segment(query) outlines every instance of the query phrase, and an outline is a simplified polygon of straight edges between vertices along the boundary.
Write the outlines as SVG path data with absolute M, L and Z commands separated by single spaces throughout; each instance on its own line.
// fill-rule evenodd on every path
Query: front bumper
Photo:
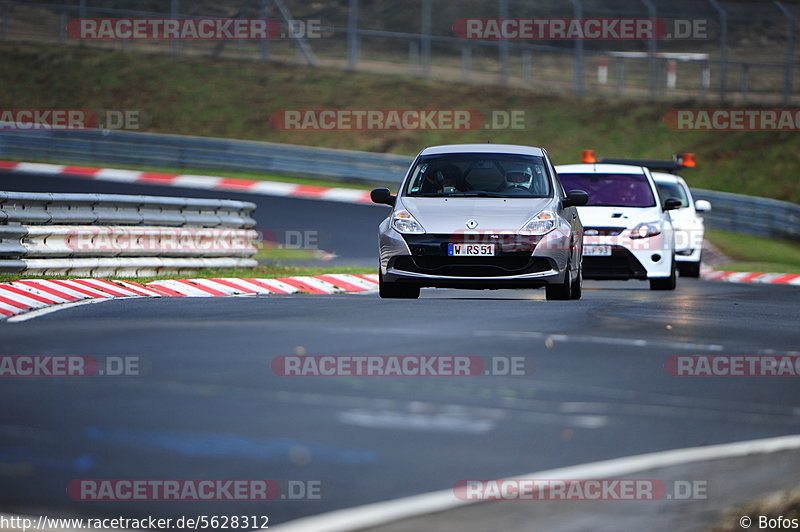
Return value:
M 564 243 L 560 232 L 552 232 L 547 235 L 538 237 L 514 235 L 483 235 L 466 238 L 462 235 L 438 234 L 402 235 L 392 230 L 381 232 L 381 272 L 385 282 L 413 283 L 420 286 L 446 288 L 533 288 L 563 282 L 566 266 L 569 256 L 569 242 Z M 495 244 L 495 256 L 486 257 L 447 256 L 448 244 L 456 242 Z
M 601 243 L 609 244 L 611 248 L 611 256 L 583 256 L 583 274 L 586 279 L 608 280 L 615 279 L 623 280 L 628 279 L 648 279 L 670 277 L 672 270 L 673 249 L 666 244 L 670 241 L 663 234 L 643 239 L 631 239 L 624 236 L 615 236 L 615 243 L 611 244 L 606 240 L 593 239 L 588 237 L 584 239 L 584 251 L 589 245 Z
M 677 262 L 699 262 L 701 259 L 702 246 L 704 238 L 704 230 L 701 224 L 699 227 L 692 227 L 677 229 L 675 231 L 675 247 L 676 255 L 675 257 Z

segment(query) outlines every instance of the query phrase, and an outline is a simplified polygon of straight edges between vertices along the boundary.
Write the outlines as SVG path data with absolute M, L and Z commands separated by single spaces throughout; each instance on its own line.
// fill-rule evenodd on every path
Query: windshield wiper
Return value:
M 446 197 L 510 197 L 507 195 L 502 193 L 492 192 L 467 192 L 465 193 L 450 194 L 450 195 Z

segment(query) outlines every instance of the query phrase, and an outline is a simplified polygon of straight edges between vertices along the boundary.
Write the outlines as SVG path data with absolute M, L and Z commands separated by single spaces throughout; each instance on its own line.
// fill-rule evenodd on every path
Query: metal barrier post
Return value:
M 508 63 L 509 59 L 509 41 L 503 38 L 499 43 L 498 49 L 499 53 L 500 71 L 500 83 L 504 86 L 508 85 L 509 79 Z M 498 15 L 501 20 L 508 18 L 508 0 L 499 0 L 498 7 Z
M 746 101 L 748 97 L 749 87 L 749 66 L 746 62 L 742 66 L 742 71 L 741 78 L 742 76 L 741 88 L 741 92 L 742 100 Z
M 531 82 L 532 75 L 532 56 L 529 50 L 525 50 L 522 54 L 522 76 L 523 82 L 527 84 Z
M 654 34 L 652 35 L 648 42 L 649 69 L 650 81 L 650 94 L 652 99 L 655 99 L 657 95 L 658 85 L 657 43 L 657 42 Z M 641 0 L 647 9 L 649 18 L 654 21 L 657 17 L 656 7 L 651 0 Z
M 357 69 L 359 54 L 358 21 L 359 0 L 349 0 L 349 8 L 347 20 L 347 43 L 348 65 L 348 69 L 353 70 Z
M 794 36 L 795 14 L 783 5 L 781 1 L 775 0 L 775 4 L 781 11 L 787 19 L 787 48 L 786 53 L 785 76 L 783 95 L 783 104 L 789 104 L 791 97 L 793 73 L 793 56 Z
M 423 71 L 423 75 L 425 78 L 429 78 L 431 73 L 430 69 L 431 55 L 431 29 L 432 9 L 431 0 L 422 0 L 421 19 L 421 44 Z
M 414 76 L 419 75 L 419 43 L 413 40 L 409 42 L 409 73 Z
M 709 0 L 710 3 L 718 13 L 720 18 L 721 31 L 720 36 L 720 71 L 719 98 L 721 103 L 725 103 L 726 97 L 727 72 L 728 62 L 728 18 L 727 11 L 721 6 L 717 0 Z
M 171 18 L 175 19 L 178 17 L 179 5 L 179 0 L 171 0 Z M 177 44 L 175 40 L 171 38 L 170 43 L 170 51 L 173 56 L 177 55 Z
M 583 39 L 576 39 L 574 42 L 574 88 L 576 95 L 581 99 L 584 95 L 584 82 L 583 78 L 584 56 L 584 44 Z M 582 0 L 571 0 L 573 5 L 574 17 L 576 19 L 581 19 L 583 16 L 583 9 Z
M 461 57 L 462 59 L 462 77 L 464 81 L 471 81 L 472 51 L 471 45 L 465 44 L 462 47 Z
M 267 37 L 259 41 L 259 47 L 260 57 L 261 61 L 267 61 L 269 58 L 269 35 Z M 268 0 L 260 0 L 260 7 L 259 5 L 260 16 L 265 19 L 267 19 L 269 14 L 268 9 Z

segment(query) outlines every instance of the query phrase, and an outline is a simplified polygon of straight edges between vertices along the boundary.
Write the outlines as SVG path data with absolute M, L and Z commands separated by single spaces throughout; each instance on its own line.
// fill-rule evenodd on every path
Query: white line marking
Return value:
M 82 300 L 70 303 L 66 303 L 35 310 L 19 315 L 10 317 L 4 321 L 8 322 L 22 322 L 56 312 L 67 309 L 90 304 L 98 303 L 113 300 L 109 298 L 100 298 L 98 299 L 90 299 Z M 118 298 L 112 298 L 117 300 L 124 299 L 133 299 L 120 297 Z
M 141 177 L 142 173 L 143 172 L 126 170 L 104 168 L 97 172 L 94 177 L 96 179 L 123 182 L 133 183 Z
M 222 178 L 213 176 L 191 175 L 178 175 L 169 185 L 191 188 L 211 189 L 217 186 L 222 179 Z
M 651 470 L 697 462 L 800 449 L 800 435 L 780 437 L 651 453 L 519 475 L 508 480 L 521 480 L 533 478 L 582 479 L 589 478 L 613 478 Z M 334 511 L 293 521 L 269 528 L 283 532 L 348 532 L 374 527 L 401 520 L 449 510 L 472 504 L 480 501 L 465 501 L 456 497 L 452 488 L 348 509 Z
M 35 173 L 56 174 L 60 174 L 65 167 L 61 165 L 38 163 L 23 162 L 18 164 L 14 169 L 15 171 Z

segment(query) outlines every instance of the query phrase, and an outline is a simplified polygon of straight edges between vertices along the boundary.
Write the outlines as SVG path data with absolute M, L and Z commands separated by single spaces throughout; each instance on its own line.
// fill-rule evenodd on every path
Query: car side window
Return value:
M 558 179 L 558 174 L 549 158 L 549 156 L 545 151 L 545 157 L 549 166 L 550 172 L 552 172 L 553 177 L 556 184 L 556 192 L 559 196 L 562 199 L 566 198 L 566 194 L 562 184 L 559 178 Z

